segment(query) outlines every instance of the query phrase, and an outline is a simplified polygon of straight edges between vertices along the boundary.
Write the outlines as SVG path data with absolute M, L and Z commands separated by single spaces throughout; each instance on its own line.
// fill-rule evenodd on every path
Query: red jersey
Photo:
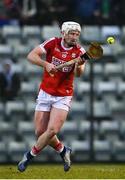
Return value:
M 73 94 L 73 87 L 74 73 L 74 69 L 75 65 L 70 65 L 72 66 L 65 67 L 60 70 L 54 74 L 54 77 L 51 77 L 47 71 L 45 69 L 43 75 L 43 79 L 40 86 L 40 89 L 43 89 L 45 92 L 54 96 L 72 96 Z M 41 49 L 46 53 L 46 61 L 49 61 L 47 62 L 52 63 L 57 66 L 58 65 L 64 63 L 80 56 L 80 55 L 85 53 L 85 50 L 79 45 L 69 48 L 65 48 L 62 43 L 62 38 L 51 38 L 40 45 Z

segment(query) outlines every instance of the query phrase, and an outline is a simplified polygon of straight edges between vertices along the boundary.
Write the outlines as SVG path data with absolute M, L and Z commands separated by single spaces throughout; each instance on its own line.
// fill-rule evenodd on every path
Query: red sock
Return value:
M 35 156 L 39 154 L 41 150 L 42 149 L 39 149 L 35 146 L 33 146 L 31 150 L 31 155 Z
M 64 147 L 64 145 L 60 142 L 59 142 L 55 145 L 54 149 L 59 152 L 62 152 Z

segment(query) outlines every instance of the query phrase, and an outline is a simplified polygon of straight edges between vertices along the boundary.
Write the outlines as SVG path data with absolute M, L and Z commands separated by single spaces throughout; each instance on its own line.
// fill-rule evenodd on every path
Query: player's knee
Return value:
M 48 131 L 47 129 L 49 137 L 52 137 L 58 133 L 56 129 L 57 128 L 52 127 L 50 128 L 48 128 Z

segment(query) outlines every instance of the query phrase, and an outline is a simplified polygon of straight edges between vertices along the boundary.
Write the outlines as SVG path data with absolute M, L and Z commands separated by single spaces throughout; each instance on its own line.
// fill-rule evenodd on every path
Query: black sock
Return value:
M 61 157 L 64 157 L 66 151 L 66 147 L 64 145 L 63 151 L 60 153 Z
M 31 159 L 35 156 L 31 155 L 30 150 L 27 154 L 27 158 L 30 159 Z

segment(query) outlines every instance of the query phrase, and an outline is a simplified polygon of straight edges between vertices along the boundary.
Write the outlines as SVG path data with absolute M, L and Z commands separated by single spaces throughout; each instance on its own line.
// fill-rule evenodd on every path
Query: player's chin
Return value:
M 76 42 L 73 42 L 69 43 L 69 46 L 72 47 L 76 45 Z

